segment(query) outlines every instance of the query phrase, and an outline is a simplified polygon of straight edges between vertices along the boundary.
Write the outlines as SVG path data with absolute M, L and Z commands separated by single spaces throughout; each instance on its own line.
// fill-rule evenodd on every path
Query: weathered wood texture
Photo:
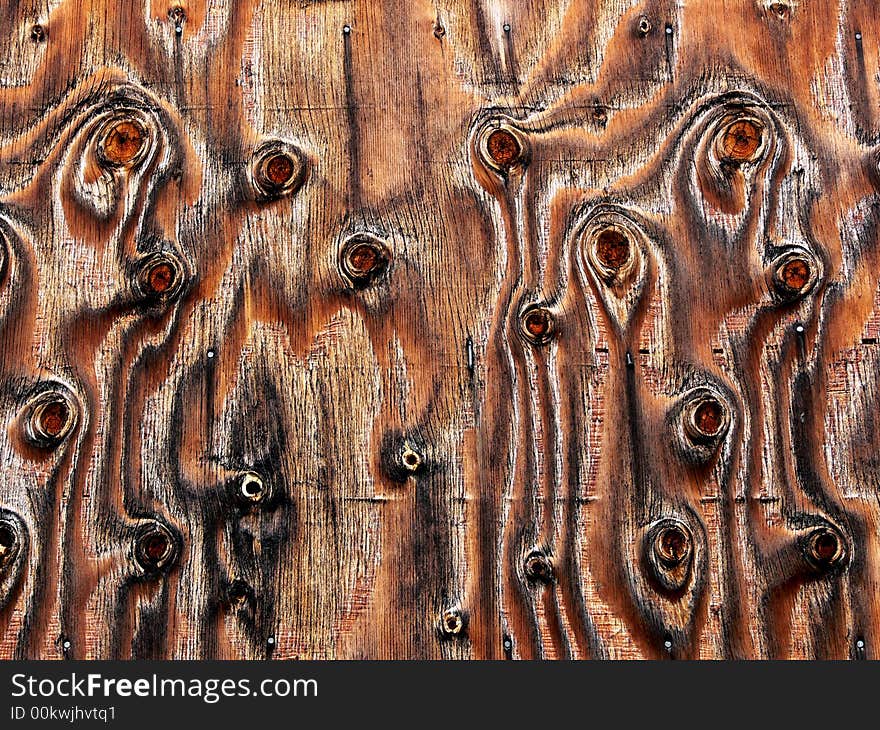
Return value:
M 0 230 L 2 234 L 0 440 L 0 657 L 845 658 L 873 657 L 880 642 L 878 456 L 880 22 L 873 0 L 533 0 L 203 0 L 177 5 L 151 0 L 4 0 L 0 6 Z

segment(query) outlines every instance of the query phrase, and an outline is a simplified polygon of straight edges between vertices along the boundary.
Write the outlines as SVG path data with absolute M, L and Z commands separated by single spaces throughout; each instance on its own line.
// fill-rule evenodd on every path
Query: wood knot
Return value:
M 183 26 L 187 19 L 186 10 L 181 6 L 177 5 L 171 7 L 168 12 L 168 16 L 170 20 L 174 25 L 175 32 L 180 35 L 183 30 Z
M 631 246 L 629 238 L 620 228 L 612 227 L 600 231 L 596 237 L 595 244 L 595 253 L 597 261 L 607 270 L 616 274 L 621 269 L 629 262 L 631 254 Z
M 371 234 L 359 233 L 347 238 L 340 249 L 339 264 L 341 272 L 354 288 L 363 288 L 378 278 L 388 267 L 390 260 L 390 253 L 385 241 Z
M 546 584 L 552 583 L 554 579 L 554 571 L 551 559 L 544 549 L 537 548 L 530 551 L 525 557 L 523 566 L 525 578 L 531 582 Z
M 706 394 L 692 400 L 685 410 L 685 429 L 692 441 L 704 443 L 714 441 L 725 433 L 729 425 L 729 416 L 723 402 L 713 395 Z
M 254 472 L 248 471 L 241 474 L 237 480 L 237 495 L 240 501 L 248 505 L 253 505 L 262 502 L 266 497 L 268 491 L 261 476 Z
M 145 574 L 151 575 L 162 571 L 173 563 L 177 550 L 177 541 L 169 528 L 161 522 L 156 521 L 142 526 L 137 534 L 134 549 L 134 558 Z
M 764 148 L 764 125 L 755 118 L 733 118 L 726 121 L 719 130 L 716 140 L 716 156 L 724 163 L 735 166 L 755 162 L 760 158 Z
M 26 439 L 34 446 L 45 449 L 52 448 L 64 441 L 74 428 L 77 422 L 79 409 L 75 398 L 68 388 L 55 382 L 34 397 L 27 405 L 24 430 Z
M 684 521 L 676 518 L 664 518 L 652 525 L 647 532 L 645 543 L 645 559 L 652 575 L 662 590 L 672 592 L 680 591 L 686 584 L 690 575 L 694 552 L 692 531 Z
M 502 175 L 507 175 L 513 171 L 524 168 L 528 164 L 529 148 L 523 133 L 504 120 L 496 118 L 487 121 L 480 129 L 477 139 L 477 148 L 481 161 L 490 169 Z
M 99 160 L 109 166 L 126 168 L 133 167 L 142 159 L 148 148 L 148 133 L 146 127 L 136 119 L 127 117 L 117 118 L 110 119 L 103 129 L 97 149 Z
M 556 332 L 555 318 L 551 310 L 542 306 L 534 305 L 525 309 L 520 318 L 520 330 L 526 340 L 535 345 L 544 345 L 551 341 Z
M 791 9 L 788 4 L 780 2 L 774 2 L 767 7 L 771 14 L 781 21 L 787 21 L 791 14 Z
M 0 518 L 0 571 L 5 571 L 14 561 L 20 549 L 21 541 L 17 527 L 12 521 Z
M 808 563 L 816 570 L 820 572 L 827 572 L 843 564 L 846 556 L 845 540 L 837 529 L 829 526 L 821 526 L 808 534 L 805 543 L 805 553 Z
M 594 213 L 585 225 L 581 235 L 583 256 L 599 280 L 609 287 L 616 288 L 633 278 L 641 269 L 642 260 L 641 251 L 638 241 L 645 242 L 646 237 L 641 227 L 631 217 L 630 212 L 611 206 L 607 207 L 603 206 Z
M 167 251 L 159 251 L 143 258 L 137 265 L 137 287 L 141 295 L 148 300 L 157 301 L 165 301 L 175 296 L 181 291 L 183 284 L 183 267 L 176 255 Z
M 30 37 L 33 42 L 38 43 L 42 43 L 46 40 L 47 34 L 45 29 L 42 24 L 36 23 L 31 28 L 30 33 Z
M 779 298 L 784 301 L 791 301 L 797 299 L 810 291 L 817 281 L 819 268 L 818 263 L 810 253 L 803 249 L 793 249 L 776 258 L 771 265 L 771 276 L 773 288 Z
M 467 619 L 459 607 L 452 607 L 443 611 L 439 618 L 439 629 L 442 636 L 450 638 L 460 635 L 464 631 Z
M 652 29 L 652 24 L 647 16 L 643 15 L 639 19 L 637 25 L 637 31 L 639 35 L 643 37 L 648 35 Z
M 251 177 L 258 199 L 271 200 L 293 193 L 300 188 L 304 180 L 307 167 L 303 153 L 295 146 L 280 140 L 270 140 L 260 145 L 254 152 L 251 165 Z
M 668 568 L 674 568 L 680 565 L 690 557 L 691 543 L 689 532 L 681 523 L 666 523 L 657 532 L 654 543 L 654 549 L 659 561 Z

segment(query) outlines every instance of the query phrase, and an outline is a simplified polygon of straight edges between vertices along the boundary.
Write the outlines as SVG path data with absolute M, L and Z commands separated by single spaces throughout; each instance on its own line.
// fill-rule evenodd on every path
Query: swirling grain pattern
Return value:
M 880 638 L 880 433 L 878 380 L 880 324 L 880 24 L 872 0 L 381 0 L 40 0 L 2 3 L 0 88 L 0 449 L 0 658 L 873 658 Z

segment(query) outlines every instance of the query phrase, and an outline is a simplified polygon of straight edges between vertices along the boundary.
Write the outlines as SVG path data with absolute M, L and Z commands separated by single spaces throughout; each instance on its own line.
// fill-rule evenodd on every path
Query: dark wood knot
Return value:
M 391 258 L 387 244 L 381 239 L 371 234 L 365 233 L 358 233 L 347 238 L 340 249 L 339 266 L 342 274 L 354 288 L 362 288 L 376 280 L 388 267 Z
M 676 592 L 684 588 L 691 573 L 694 553 L 694 538 L 690 527 L 683 521 L 677 518 L 664 518 L 655 523 L 648 531 L 644 544 L 645 559 L 653 577 L 663 591 Z
M 542 548 L 537 548 L 532 550 L 526 555 L 523 566 L 525 577 L 531 582 L 547 584 L 552 583 L 554 579 L 554 570 L 551 558 Z
M 839 567 L 845 562 L 847 553 L 845 540 L 838 530 L 830 526 L 822 526 L 813 530 L 807 535 L 804 546 L 804 550 L 807 561 L 814 569 L 820 572 L 827 572 Z
M 793 301 L 807 294 L 814 286 L 818 280 L 819 266 L 814 256 L 807 249 L 796 248 L 785 252 L 774 260 L 771 265 L 771 277 L 773 289 L 781 301 Z
M 136 264 L 137 270 L 136 280 L 139 293 L 148 300 L 155 301 L 166 301 L 176 296 L 183 289 L 184 273 L 184 268 L 177 255 L 169 251 L 159 251 L 146 256 Z
M 143 526 L 139 529 L 135 540 L 134 555 L 136 561 L 145 574 L 151 575 L 164 571 L 174 562 L 177 552 L 177 540 L 169 527 L 158 521 L 154 521 Z

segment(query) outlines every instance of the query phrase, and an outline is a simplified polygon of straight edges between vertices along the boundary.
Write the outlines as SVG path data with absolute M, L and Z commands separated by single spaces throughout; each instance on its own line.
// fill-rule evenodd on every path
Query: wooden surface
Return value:
M 651 0 L 519 0 L 202 1 L 3 0 L 0 11 L 0 224 L 4 266 L 0 292 L 0 454 L 0 656 L 59 658 L 872 658 L 880 641 L 878 455 L 880 24 L 873 0 Z

